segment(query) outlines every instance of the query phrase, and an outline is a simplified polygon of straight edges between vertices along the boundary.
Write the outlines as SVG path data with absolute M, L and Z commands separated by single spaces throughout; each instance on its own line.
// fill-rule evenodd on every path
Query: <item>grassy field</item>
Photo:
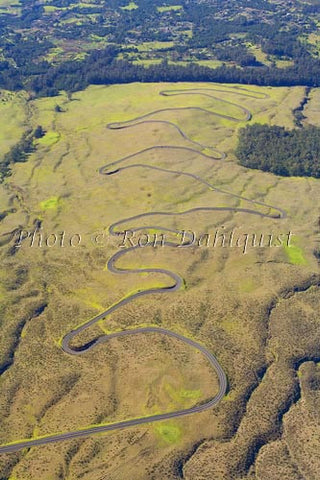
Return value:
M 134 10 L 138 8 L 138 6 L 135 2 L 131 1 L 129 4 L 123 7 L 119 7 L 123 10 L 127 10 L 129 11 Z
M 251 53 L 256 57 L 257 61 L 258 61 L 265 65 L 270 66 L 271 64 L 271 62 L 267 54 L 262 51 L 261 47 L 253 44 L 249 42 L 247 42 L 246 45 L 250 52 Z
M 320 115 L 319 108 L 320 94 L 320 90 L 318 89 L 312 89 L 309 96 L 309 100 L 304 110 L 304 114 L 306 117 L 304 121 L 305 125 L 309 124 L 317 126 L 320 126 Z
M 7 153 L 10 149 L 10 147 L 17 143 L 23 133 L 26 129 L 28 120 L 29 113 L 27 110 L 27 95 L 23 93 L 14 93 L 0 89 L 0 155 Z
M 134 268 L 159 266 L 181 274 L 186 287 L 178 292 L 140 298 L 85 332 L 78 340 L 80 344 L 106 332 L 154 324 L 176 331 L 205 344 L 217 357 L 229 377 L 229 393 L 218 407 L 200 414 L 82 440 L 31 449 L 16 456 L 0 456 L 0 474 L 12 480 L 75 480 L 180 479 L 182 468 L 186 480 L 213 478 L 231 480 L 236 464 L 240 465 L 236 479 L 280 479 L 279 464 L 285 463 L 290 474 L 293 455 L 306 472 L 316 472 L 317 467 L 296 451 L 291 428 L 300 411 L 308 411 L 310 423 L 316 401 L 305 379 L 317 375 L 307 363 L 301 367 L 303 394 L 310 403 L 300 402 L 288 409 L 283 432 L 272 430 L 294 384 L 296 374 L 291 362 L 302 357 L 312 360 L 318 339 L 316 314 L 319 306 L 315 289 L 283 299 L 296 285 L 306 285 L 319 268 L 313 253 L 319 228 L 315 200 L 319 195 L 319 180 L 302 178 L 282 178 L 237 166 L 233 152 L 237 142 L 237 131 L 246 124 L 218 117 L 215 113 L 244 118 L 239 104 L 252 111 L 252 121 L 294 127 L 293 111 L 305 96 L 304 88 L 277 88 L 246 86 L 246 92 L 231 85 L 178 83 L 174 84 L 137 84 L 90 87 L 82 92 L 26 102 L 23 93 L 8 97 L 0 120 L 3 130 L 11 120 L 5 152 L 19 139 L 27 125 L 41 125 L 46 132 L 26 164 L 16 164 L 7 183 L 0 188 L 2 210 L 14 209 L 0 221 L 0 235 L 21 227 L 30 232 L 42 224 L 33 247 L 27 242 L 12 255 L 12 242 L 1 247 L 2 265 L 0 270 L 2 310 L 1 365 L 11 359 L 1 378 L 1 443 L 189 407 L 213 396 L 218 391 L 217 378 L 200 354 L 177 341 L 153 334 L 110 341 L 79 357 L 69 357 L 60 350 L 61 338 L 68 332 L 133 291 L 169 284 L 165 275 L 116 275 L 106 271 L 106 262 L 119 248 L 118 239 L 95 244 L 92 235 L 106 232 L 109 224 L 147 211 L 183 212 L 194 207 L 209 206 L 252 208 L 268 213 L 268 209 L 208 188 L 191 178 L 137 167 L 111 176 L 98 175 L 102 165 L 155 145 L 186 146 L 198 151 L 172 150 L 140 154 L 122 165 L 140 163 L 197 174 L 217 188 L 287 210 L 288 218 L 280 220 L 233 212 L 206 212 L 151 219 L 157 226 L 206 233 L 235 231 L 260 236 L 294 233 L 293 247 L 277 248 L 236 248 L 141 249 L 122 258 L 118 266 Z M 175 123 L 193 140 L 228 153 L 226 161 L 214 161 L 200 155 L 201 149 L 183 138 L 172 125 L 159 123 L 160 119 Z M 148 118 L 158 121 L 117 131 L 105 128 L 109 122 L 127 122 L 151 111 L 176 107 Z M 256 438 L 267 439 L 256 460 L 257 473 L 253 477 L 244 465 Z M 159 96 L 161 90 L 214 89 L 217 100 L 199 95 Z M 52 232 L 60 237 L 65 231 L 65 247 L 45 245 Z M 69 241 L 75 233 L 81 235 L 81 245 L 72 247 Z M 127 228 L 150 224 L 150 220 L 128 223 Z M 308 430 L 304 425 L 299 432 L 300 446 Z M 276 452 L 281 461 L 272 463 L 272 452 Z M 188 110 L 184 107 L 202 107 L 209 111 Z M 308 121 L 312 122 L 313 111 L 309 110 Z M 310 331 L 301 344 L 305 329 Z M 267 314 L 275 301 L 277 307 Z M 318 89 L 311 93 L 317 99 Z M 42 246 L 37 246 L 42 233 Z
M 17 15 L 20 12 L 21 4 L 19 0 L 0 0 L 0 15 L 2 14 L 6 14 L 8 13 Z
M 182 9 L 183 9 L 182 5 L 171 5 L 167 6 L 157 7 L 157 10 L 162 13 L 163 12 L 174 11 L 178 11 Z
M 142 52 L 148 52 L 154 50 L 165 50 L 165 49 L 173 47 L 174 43 L 170 41 L 156 41 L 152 42 L 144 42 L 138 45 L 137 49 Z
M 316 32 L 312 32 L 314 33 L 311 33 L 305 38 L 302 39 L 303 42 L 307 44 L 315 56 L 319 56 L 320 42 L 320 37 L 318 33 Z

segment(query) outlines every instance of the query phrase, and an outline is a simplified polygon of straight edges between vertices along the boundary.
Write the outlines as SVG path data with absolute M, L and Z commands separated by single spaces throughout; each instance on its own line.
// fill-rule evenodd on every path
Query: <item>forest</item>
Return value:
M 239 131 L 239 141 L 236 151 L 236 155 L 240 164 L 248 168 L 256 169 L 282 176 L 303 176 L 320 178 L 320 128 L 314 126 L 310 126 L 289 130 L 283 127 L 256 124 L 247 126 Z
M 273 67 L 249 67 L 242 69 L 223 65 L 214 69 L 194 63 L 185 66 L 170 64 L 165 60 L 159 64 L 147 66 L 136 65 L 124 60 L 118 60 L 113 57 L 113 47 L 108 47 L 103 51 L 94 52 L 81 62 L 74 61 L 66 62 L 58 66 L 50 66 L 46 71 L 30 77 L 27 86 L 39 96 L 46 96 L 55 95 L 61 90 L 74 91 L 82 89 L 91 84 L 104 84 L 127 83 L 138 81 L 145 82 L 159 82 L 166 81 L 170 82 L 189 81 L 252 84 L 264 86 L 291 86 L 300 85 L 316 87 L 320 86 L 320 60 L 301 56 L 299 63 L 285 69 Z M 14 71 L 12 77 L 7 76 L 5 81 L 13 87 L 23 84 L 23 80 Z
M 113 0 L 107 4 L 101 0 L 96 0 L 95 4 L 75 4 L 70 0 L 50 0 L 50 2 L 24 2 L 15 13 L 0 7 L 0 88 L 11 90 L 27 89 L 38 96 L 55 95 L 62 89 L 72 91 L 84 88 L 91 83 L 96 84 L 126 83 L 134 81 L 154 82 L 161 81 L 209 81 L 278 86 L 304 85 L 312 87 L 320 85 L 320 60 L 317 40 L 320 9 L 318 4 L 308 5 L 297 1 L 288 10 L 288 4 L 280 0 L 276 3 L 263 0 L 238 1 L 204 0 L 187 1 L 137 0 L 130 9 L 126 0 Z

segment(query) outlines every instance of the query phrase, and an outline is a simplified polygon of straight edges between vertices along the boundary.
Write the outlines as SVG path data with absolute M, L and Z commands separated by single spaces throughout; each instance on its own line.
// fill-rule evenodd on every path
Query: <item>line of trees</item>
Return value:
M 253 67 L 240 68 L 223 65 L 215 69 L 192 63 L 185 66 L 170 64 L 165 60 L 160 64 L 148 66 L 136 65 L 125 60 L 116 60 L 114 53 L 110 53 L 109 47 L 104 50 L 94 52 L 82 61 L 69 61 L 57 66 L 50 65 L 46 62 L 40 62 L 36 65 L 32 63 L 24 65 L 19 69 L 0 63 L 0 88 L 8 89 L 13 91 L 25 88 L 35 92 L 37 96 L 56 96 L 60 90 L 73 91 L 84 89 L 90 84 L 106 84 L 138 82 L 153 82 L 168 81 L 172 82 L 185 81 L 217 82 L 230 83 L 253 84 L 265 86 L 291 86 L 300 85 L 314 87 L 320 87 L 320 60 L 310 57 L 303 57 L 299 63 L 285 69 L 273 67 Z
M 147 67 L 133 64 L 124 60 L 116 60 L 114 52 L 110 52 L 110 47 L 102 51 L 94 52 L 81 62 L 67 62 L 55 67 L 51 67 L 44 73 L 32 77 L 27 85 L 39 95 L 55 95 L 60 90 L 76 91 L 84 88 L 91 84 L 107 84 L 136 82 L 134 81 L 150 82 L 168 81 L 172 82 L 185 81 L 201 81 L 279 86 L 290 86 L 301 85 L 313 87 L 320 86 L 320 61 L 310 57 L 305 57 L 297 64 L 285 69 L 273 67 L 247 67 L 243 69 L 223 65 L 215 69 L 208 68 L 194 63 L 185 66 L 170 64 L 165 60 L 161 63 Z
M 10 164 L 26 162 L 29 156 L 35 149 L 35 141 L 45 135 L 45 132 L 40 125 L 34 130 L 29 130 L 24 133 L 18 143 L 13 146 L 8 153 L 7 152 L 1 160 L 0 158 L 0 183 L 2 183 L 5 177 L 10 176 L 11 172 Z

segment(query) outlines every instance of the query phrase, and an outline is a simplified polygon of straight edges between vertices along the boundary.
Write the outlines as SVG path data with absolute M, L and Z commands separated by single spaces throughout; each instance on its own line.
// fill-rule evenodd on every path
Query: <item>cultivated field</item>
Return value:
M 118 230 L 144 227 L 139 233 L 155 234 L 166 230 L 192 230 L 196 235 L 211 234 L 211 246 L 140 248 L 121 257 L 116 266 L 128 269 L 162 268 L 179 274 L 185 283 L 179 291 L 153 294 L 135 300 L 83 332 L 76 340 L 78 347 L 100 335 L 143 326 L 156 326 L 177 332 L 206 346 L 217 358 L 229 380 L 227 396 L 213 409 L 189 416 L 79 440 L 73 440 L 0 456 L 2 478 L 13 480 L 101 480 L 226 479 L 249 480 L 315 478 L 320 466 L 315 459 L 319 434 L 312 420 L 319 409 L 319 319 L 319 270 L 315 252 L 319 235 L 319 181 L 311 178 L 283 178 L 237 166 L 233 151 L 237 142 L 237 131 L 249 121 L 295 127 L 292 111 L 299 106 L 306 92 L 303 87 L 289 88 L 180 83 L 96 86 L 72 95 L 26 101 L 24 93 L 7 99 L 0 107 L 11 112 L 10 130 L 5 115 L 0 117 L 1 132 L 12 132 L 2 144 L 4 154 L 28 126 L 41 125 L 46 132 L 26 164 L 14 164 L 12 175 L 1 188 L 1 245 L 1 406 L 1 444 L 186 408 L 205 402 L 216 395 L 219 387 L 217 376 L 199 352 L 180 342 L 154 333 L 109 341 L 79 356 L 69 356 L 60 349 L 63 336 L 132 292 L 171 285 L 167 275 L 158 272 L 117 275 L 107 270 L 107 260 L 118 251 L 122 238 L 109 237 L 110 224 L 144 213 L 159 212 L 153 216 L 129 220 L 118 226 Z M 37 233 L 17 247 L 18 233 L 9 234 L 20 229 Z M 113 175 L 99 174 L 100 167 L 124 159 L 106 170 Z M 285 240 L 291 231 L 291 246 L 275 241 L 280 234 Z M 252 246 L 253 237 L 264 238 L 263 246 Z M 305 113 L 312 124 L 313 109 L 311 103 Z M 200 207 L 221 208 L 182 213 Z M 223 232 L 227 235 L 225 248 L 220 245 Z M 235 238 L 233 246 L 227 243 L 233 230 Z M 56 245 L 52 246 L 54 232 L 58 237 Z M 311 435 L 313 440 L 306 445 L 305 438 Z M 244 245 L 245 234 L 252 242 Z M 172 232 L 169 239 L 180 240 Z

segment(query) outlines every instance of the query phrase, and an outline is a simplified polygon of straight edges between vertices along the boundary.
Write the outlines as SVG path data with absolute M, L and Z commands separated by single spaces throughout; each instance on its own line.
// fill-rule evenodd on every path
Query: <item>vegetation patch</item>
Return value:
M 133 2 L 130 2 L 127 6 L 121 7 L 120 6 L 121 10 L 127 10 L 129 11 L 134 10 L 138 8 L 139 8 L 137 4 L 136 3 L 132 1 Z
M 256 286 L 254 281 L 250 278 L 248 279 L 246 279 L 241 282 L 239 286 L 239 291 L 242 293 L 250 293 L 255 290 Z
M 160 424 L 155 427 L 155 430 L 158 436 L 161 440 L 167 444 L 172 445 L 178 443 L 180 439 L 182 434 L 180 428 L 177 426 L 171 423 L 169 423 L 164 424 Z
M 162 13 L 163 12 L 174 11 L 178 11 L 182 9 L 183 8 L 182 5 L 172 5 L 170 6 L 165 6 L 157 7 L 157 10 Z
M 168 394 L 173 401 L 177 404 L 181 404 L 185 403 L 185 400 L 195 400 L 200 398 L 202 393 L 201 390 L 190 390 L 184 389 L 182 388 L 178 390 L 174 388 L 171 384 L 165 384 L 165 389 Z
M 180 393 L 180 396 L 184 399 L 196 399 L 200 398 L 201 394 L 201 390 L 189 390 L 181 389 L 179 393 Z
M 41 202 L 40 203 L 40 208 L 45 211 L 48 210 L 56 209 L 58 206 L 59 202 L 59 198 L 56 196 L 52 197 L 50 197 L 50 198 Z
M 286 245 L 283 247 L 288 258 L 289 262 L 295 265 L 300 265 L 302 266 L 307 264 L 302 248 L 297 245 L 291 244 L 293 245 L 288 246 Z
M 302 129 L 287 130 L 284 127 L 254 124 L 241 129 L 239 133 L 239 141 L 236 153 L 240 164 L 247 167 L 284 176 L 307 176 L 320 178 L 320 128 L 313 126 L 308 126 Z
M 58 142 L 60 138 L 60 137 L 59 133 L 52 131 L 48 132 L 43 136 L 43 137 L 38 140 L 38 142 L 40 145 L 51 146 Z

